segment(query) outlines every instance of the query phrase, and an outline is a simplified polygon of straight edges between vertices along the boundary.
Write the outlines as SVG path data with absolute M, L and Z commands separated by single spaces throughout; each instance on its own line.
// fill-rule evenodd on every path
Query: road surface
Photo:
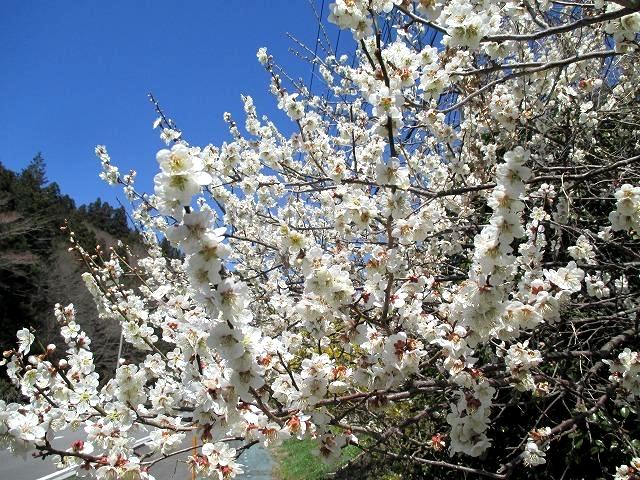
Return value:
M 11 454 L 5 447 L 0 452 L 0 480 L 55 480 L 66 477 L 57 475 L 57 471 L 51 459 L 34 458 L 29 454 L 24 458 Z M 272 480 L 272 474 L 273 462 L 268 452 L 259 445 L 255 445 L 241 456 L 239 461 L 244 467 L 245 473 L 236 477 L 237 480 Z M 151 472 L 157 480 L 189 480 L 192 476 L 185 462 L 190 453 L 184 453 L 160 462 L 154 466 Z M 64 432 L 55 437 L 52 443 L 55 447 L 66 450 L 74 440 L 81 437 L 80 433 Z M 180 448 L 186 448 L 190 443 L 185 441 L 185 445 Z

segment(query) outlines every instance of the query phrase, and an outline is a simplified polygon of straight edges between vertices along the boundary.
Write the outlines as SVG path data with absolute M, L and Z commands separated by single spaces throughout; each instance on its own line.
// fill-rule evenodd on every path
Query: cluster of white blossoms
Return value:
M 616 205 L 616 209 L 610 213 L 609 218 L 614 231 L 622 230 L 628 232 L 632 232 L 640 236 L 640 187 L 635 187 L 629 184 L 625 184 L 615 191 Z
M 638 352 L 632 351 L 628 348 L 625 348 L 616 359 L 608 360 L 604 360 L 604 363 L 608 364 L 610 369 L 611 374 L 609 380 L 616 383 L 626 395 L 632 398 L 640 396 L 640 356 Z
M 443 7 L 439 18 L 449 34 L 445 39 L 446 43 L 449 47 L 455 47 L 462 46 L 477 49 L 480 45 L 481 39 L 486 35 L 496 30 L 499 26 L 501 20 L 501 16 L 497 6 L 489 4 L 487 9 L 480 10 L 476 7 L 475 2 L 470 2 L 463 0 L 455 0 L 448 2 L 442 2 Z
M 282 95 L 278 104 L 278 108 L 286 112 L 289 118 L 294 121 L 300 120 L 304 114 L 304 106 L 302 102 L 297 101 L 298 93 L 292 94 L 286 94 Z
M 547 463 L 546 462 L 545 453 L 549 446 L 546 440 L 551 433 L 551 429 L 547 427 L 536 429 L 530 432 L 523 454 L 523 462 L 527 465 L 533 467 Z
M 72 305 L 54 309 L 66 347 L 42 346 L 38 331 L 20 330 L 16 347 L 3 354 L 8 374 L 29 403 L 0 403 L 0 432 L 17 452 L 35 448 L 37 455 L 54 457 L 58 465 L 83 465 L 82 473 L 102 479 L 151 479 L 155 464 L 180 453 L 195 440 L 188 462 L 197 476 L 227 480 L 242 472 L 242 455 L 252 444 L 276 445 L 286 439 L 313 439 L 321 457 L 333 461 L 348 444 L 372 455 L 502 479 L 519 466 L 555 469 L 571 457 L 562 441 L 557 455 L 552 445 L 572 429 L 585 428 L 618 390 L 617 403 L 626 403 L 639 392 L 637 354 L 630 349 L 639 305 L 637 236 L 640 225 L 637 155 L 638 13 L 630 6 L 564 2 L 335 0 L 328 20 L 352 32 L 358 47 L 352 59 L 323 44 L 327 56 L 313 59 L 326 89 L 318 95 L 289 81 L 263 47 L 256 54 L 270 78 L 275 103 L 290 120 L 283 129 L 258 112 L 251 97 L 243 95 L 244 121 L 224 115 L 231 138 L 221 145 L 192 146 L 159 109 L 156 125 L 166 146 L 156 154 L 159 169 L 152 196 L 134 190 L 135 172 L 122 176 L 102 146 L 96 148 L 106 182 L 124 186 L 147 253 L 139 259 L 88 253 L 72 239 L 72 247 L 90 267 L 83 277 L 102 319 L 120 324 L 126 352 L 105 380 L 98 376 L 88 336 L 79 327 Z M 71 446 L 54 443 L 55 432 L 74 428 L 78 438 Z M 158 243 L 162 237 L 179 250 L 182 258 L 167 260 Z M 149 455 L 137 456 L 134 437 L 149 434 Z M 615 431 L 621 445 L 630 445 L 626 426 Z M 605 382 L 607 364 L 615 385 Z M 610 199 L 612 183 L 621 186 Z
M 461 310 L 465 325 L 469 331 L 468 341 L 475 343 L 497 336 L 504 330 L 511 331 L 520 329 L 520 320 L 532 315 L 536 317 L 536 311 L 526 315 L 512 314 L 505 316 L 505 306 L 512 280 L 516 272 L 512 244 L 516 240 L 526 235 L 522 225 L 522 211 L 525 204 L 519 199 L 525 192 L 525 182 L 530 176 L 530 170 L 525 164 L 529 158 L 529 152 L 519 146 L 503 155 L 505 162 L 497 166 L 497 184 L 488 200 L 488 204 L 493 210 L 489 223 L 474 239 L 474 250 L 473 263 L 469 272 L 469 282 L 460 294 Z M 523 305 L 515 308 L 518 312 L 531 308 Z M 528 324 L 523 328 L 529 328 Z
M 182 217 L 185 207 L 189 207 L 194 195 L 200 192 L 202 186 L 210 184 L 212 180 L 211 176 L 203 170 L 203 163 L 198 151 L 193 151 L 187 146 L 181 143 L 176 143 L 170 150 L 166 149 L 160 150 L 156 156 L 161 172 L 156 175 L 154 179 L 156 195 L 159 199 L 158 206 L 163 214 L 170 215 L 179 219 Z
M 104 146 L 100 145 L 95 148 L 96 157 L 97 156 L 101 162 L 102 166 L 102 171 L 99 177 L 110 185 L 116 184 L 119 177 L 120 173 L 117 167 L 111 164 L 111 160 Z
M 615 480 L 634 480 L 640 473 L 640 457 L 634 457 L 628 465 L 623 465 L 618 467 L 613 478 Z
M 458 402 L 450 405 L 451 411 L 447 416 L 447 421 L 451 427 L 450 436 L 450 450 L 451 455 L 460 452 L 476 458 L 485 452 L 491 443 L 487 435 L 487 431 L 489 427 L 492 401 L 496 390 L 491 387 L 486 379 L 481 378 L 472 382 L 472 387 L 458 393 L 459 397 Z
M 334 3 L 330 4 L 330 14 L 328 18 L 330 22 L 334 23 L 343 29 L 347 29 L 351 30 L 355 38 L 362 38 L 370 35 L 373 31 L 372 26 L 373 20 L 371 14 L 383 13 L 389 13 L 393 9 L 394 5 L 400 5 L 403 0 L 338 0 Z
M 542 363 L 543 359 L 539 350 L 528 349 L 528 341 L 521 343 L 519 342 L 509 347 L 505 359 L 505 363 L 511 375 L 517 383 L 518 390 L 535 390 L 535 383 L 530 370 Z
M 624 16 L 611 22 L 605 27 L 605 31 L 609 34 L 613 36 L 617 43 L 624 45 L 628 42 L 632 42 L 640 29 L 640 12 L 636 12 L 629 15 Z M 614 8 L 612 4 L 609 8 Z
M 596 256 L 593 246 L 589 240 L 585 235 L 580 235 L 577 239 L 575 245 L 568 248 L 568 251 L 572 258 L 573 258 L 577 261 L 582 261 L 585 263 L 593 263 Z
M 230 447 L 225 443 L 205 443 L 201 448 L 201 453 L 193 456 L 189 458 L 189 463 L 194 466 L 196 474 L 208 478 L 232 478 L 239 474 L 243 473 L 242 468 L 235 462 L 236 456 L 236 449 Z

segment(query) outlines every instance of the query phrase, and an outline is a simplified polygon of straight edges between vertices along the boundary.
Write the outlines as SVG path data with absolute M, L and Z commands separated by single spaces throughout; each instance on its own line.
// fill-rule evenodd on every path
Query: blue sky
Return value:
M 311 6 L 304 0 L 246 0 L 170 2 L 163 0 L 59 1 L 4 0 L 0 20 L 0 162 L 15 171 L 24 168 L 39 150 L 47 163 L 49 180 L 54 181 L 80 205 L 100 197 L 116 204 L 116 197 L 124 199 L 120 190 L 106 185 L 98 178 L 99 164 L 93 153 L 96 144 L 106 145 L 114 163 L 124 172 L 132 168 L 138 171 L 138 186 L 149 192 L 156 169 L 155 153 L 163 145 L 151 127 L 155 116 L 146 94 L 152 91 L 168 115 L 173 118 L 193 145 L 219 144 L 230 138 L 221 114 L 230 111 L 239 123 L 244 123 L 240 93 L 252 95 L 260 114 L 267 114 L 278 121 L 286 122 L 268 91 L 269 78 L 254 56 L 259 46 L 265 46 L 293 76 L 309 79 L 310 66 L 287 51 L 294 44 L 285 36 L 288 31 L 312 46 L 316 39 L 317 25 Z M 352 46 L 351 35 L 343 35 L 339 51 Z M 336 41 L 337 31 L 330 28 L 331 41 Z M 323 0 L 312 0 L 319 10 Z M 330 2 L 325 0 L 324 19 Z

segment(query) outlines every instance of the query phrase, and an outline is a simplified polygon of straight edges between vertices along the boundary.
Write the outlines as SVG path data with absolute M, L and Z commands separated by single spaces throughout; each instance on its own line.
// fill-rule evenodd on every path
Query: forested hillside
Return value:
M 81 278 L 86 267 L 74 253 L 69 251 L 68 231 L 60 228 L 66 225 L 74 232 L 76 241 L 86 249 L 93 252 L 98 244 L 105 253 L 111 247 L 117 248 L 118 239 L 128 245 L 137 243 L 137 234 L 128 226 L 125 208 L 116 208 L 98 199 L 92 203 L 77 207 L 70 197 L 61 193 L 58 184 L 47 180 L 44 159 L 39 153 L 24 170 L 18 173 L 12 172 L 0 163 L 0 323 L 0 345 L 3 351 L 15 345 L 15 332 L 22 327 L 33 327 L 44 344 L 56 340 L 53 308 L 56 303 L 67 304 L 73 302 L 82 326 L 92 339 L 95 347 L 96 362 L 101 370 L 109 371 L 115 367 L 119 330 L 113 321 L 99 320 L 93 301 Z

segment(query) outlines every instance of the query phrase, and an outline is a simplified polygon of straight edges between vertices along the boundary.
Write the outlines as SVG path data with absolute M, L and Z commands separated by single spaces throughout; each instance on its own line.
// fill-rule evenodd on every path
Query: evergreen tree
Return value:
M 51 312 L 54 304 L 68 302 L 72 295 L 78 296 L 77 292 L 66 292 L 70 288 L 81 289 L 80 295 L 86 295 L 89 304 L 94 308 L 90 295 L 82 286 L 52 285 L 52 273 L 58 281 L 64 274 L 55 273 L 61 266 L 57 264 L 61 261 L 71 263 L 63 267 L 65 271 L 76 270 L 81 271 L 84 267 L 75 265 L 76 260 L 65 253 L 68 242 L 67 234 L 60 229 L 66 223 L 74 234 L 75 241 L 89 251 L 93 251 L 99 244 L 103 253 L 109 252 L 103 238 L 111 236 L 126 243 L 136 242 L 136 234 L 129 229 L 125 209 L 121 206 L 116 208 L 99 199 L 77 209 L 72 198 L 61 193 L 58 183 L 47 181 L 45 158 L 39 152 L 22 171 L 16 173 L 8 169 L 0 163 L 0 321 L 3 327 L 0 333 L 0 349 L 7 350 L 15 341 L 15 331 L 24 327 L 33 327 L 44 341 L 53 340 L 54 327 L 51 323 Z M 91 330 L 107 326 L 87 325 Z

